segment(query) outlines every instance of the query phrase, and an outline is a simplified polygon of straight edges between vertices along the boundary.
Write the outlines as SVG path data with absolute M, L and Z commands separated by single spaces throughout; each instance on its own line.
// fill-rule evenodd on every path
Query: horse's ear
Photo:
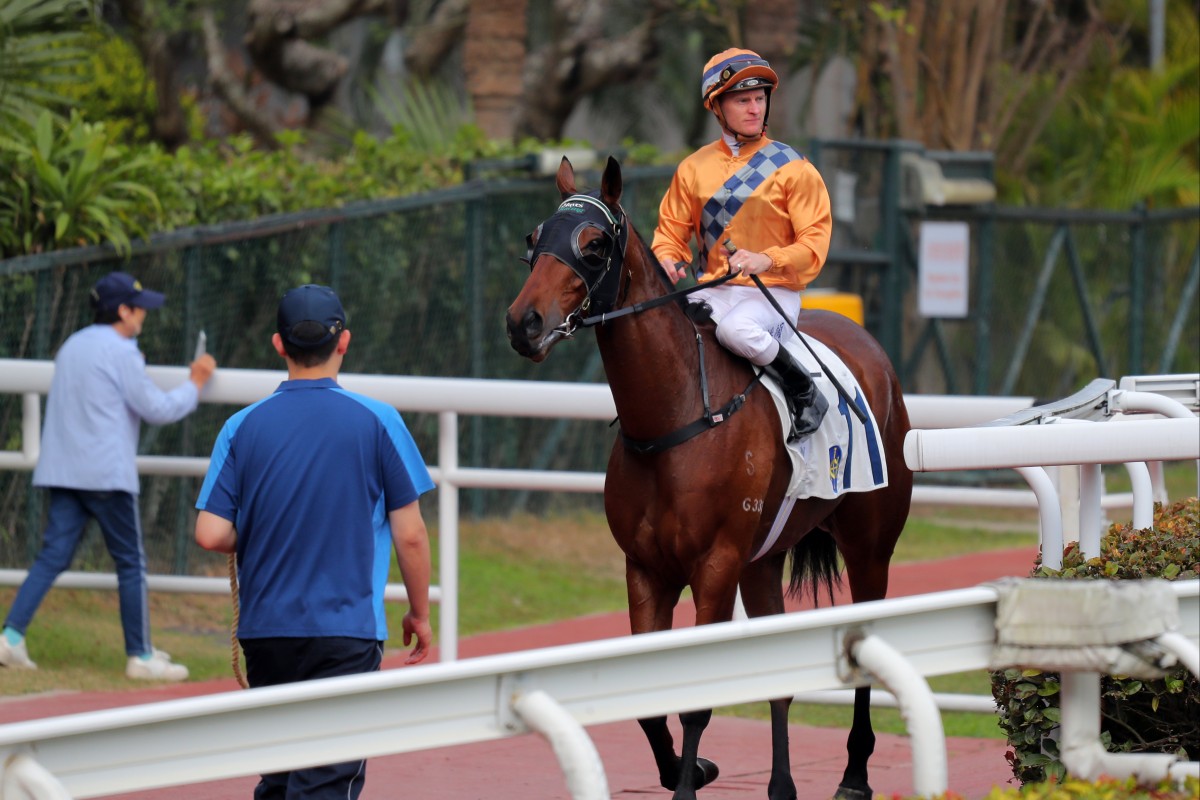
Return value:
M 563 156 L 558 169 L 556 179 L 556 183 L 563 200 L 570 196 L 576 194 L 575 176 L 573 168 L 567 157 Z
M 609 156 L 601 179 L 601 199 L 608 207 L 614 211 L 618 209 L 623 187 L 621 169 L 618 161 L 614 157 Z

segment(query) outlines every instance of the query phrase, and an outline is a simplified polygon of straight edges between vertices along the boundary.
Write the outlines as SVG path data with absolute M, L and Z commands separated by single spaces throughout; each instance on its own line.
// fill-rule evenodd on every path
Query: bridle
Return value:
M 666 294 L 633 305 L 615 308 L 620 303 L 622 270 L 630 229 L 625 212 L 618 207 L 618 217 L 601 201 L 592 195 L 576 194 L 566 198 L 556 212 L 527 237 L 529 248 L 525 261 L 532 267 L 542 253 L 548 253 L 571 269 L 585 285 L 586 293 L 580 304 L 549 334 L 571 339 L 576 329 L 590 327 L 674 302 L 683 307 L 683 298 L 695 291 L 724 283 L 738 275 L 733 273 L 675 292 L 668 283 Z M 694 328 L 699 357 L 699 381 L 704 411 L 700 418 L 664 436 L 648 440 L 633 439 L 621 433 L 624 444 L 639 454 L 648 455 L 669 449 L 725 421 L 743 405 L 749 392 L 762 376 L 758 370 L 748 386 L 720 409 L 711 410 L 704 353 L 704 341 L 691 316 L 687 315 Z M 598 253 L 582 253 L 579 247 L 580 234 L 588 227 L 600 229 L 603 243 Z
M 595 324 L 619 302 L 622 269 L 629 233 L 626 214 L 619 206 L 615 214 L 597 197 L 587 194 L 573 194 L 564 199 L 556 212 L 527 237 L 528 251 L 525 260 L 532 268 L 541 254 L 547 253 L 571 269 L 585 285 L 586 293 L 580 303 L 552 332 L 563 338 L 571 338 L 577 329 Z M 579 244 L 582 233 L 588 229 L 599 230 L 600 236 L 590 242 L 588 252 L 582 251 Z M 598 250 L 590 249 L 599 241 Z M 596 316 L 585 316 L 590 312 L 597 312 Z

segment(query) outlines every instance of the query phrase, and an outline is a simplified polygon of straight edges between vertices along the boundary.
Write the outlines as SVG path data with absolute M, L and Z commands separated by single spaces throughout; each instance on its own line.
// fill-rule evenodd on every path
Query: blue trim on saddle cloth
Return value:
M 700 264 L 707 264 L 707 252 L 717 245 L 719 238 L 734 216 L 754 191 L 778 168 L 803 157 L 787 144 L 772 141 L 753 155 L 745 166 L 728 179 L 713 197 L 708 200 L 702 210 L 701 223 L 702 242 Z
M 860 392 L 856 388 L 854 403 L 864 412 L 868 455 L 871 466 L 872 483 L 877 486 L 883 482 L 883 476 L 882 455 L 879 450 L 873 421 Z M 845 455 L 845 467 L 842 473 L 842 491 L 850 489 L 854 450 L 853 436 L 850 438 Z M 840 413 L 846 418 L 848 426 L 852 424 L 846 399 L 843 395 L 839 399 L 838 408 Z

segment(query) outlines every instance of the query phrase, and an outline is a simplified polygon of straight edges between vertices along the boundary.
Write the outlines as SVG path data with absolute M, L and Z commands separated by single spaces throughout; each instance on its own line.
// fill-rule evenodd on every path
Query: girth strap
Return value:
M 741 393 L 737 394 L 724 406 L 715 412 L 710 410 L 704 354 L 704 347 L 702 335 L 697 330 L 696 339 L 699 353 L 700 375 L 704 413 L 700 418 L 664 436 L 648 440 L 633 439 L 621 431 L 621 437 L 624 444 L 636 453 L 643 455 L 655 454 L 674 447 L 727 420 L 743 406 L 749 393 L 760 380 L 762 374 L 756 371 L 753 379 Z

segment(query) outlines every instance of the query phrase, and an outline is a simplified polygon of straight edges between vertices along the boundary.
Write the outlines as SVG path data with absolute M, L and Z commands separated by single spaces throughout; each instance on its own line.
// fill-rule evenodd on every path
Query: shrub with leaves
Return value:
M 1200 760 L 1200 682 L 1180 665 L 1162 679 L 1142 680 L 1121 676 L 1103 676 L 1101 684 L 1102 741 L 1109 751 L 1177 753 L 1189 760 Z M 1200 501 L 1194 497 L 1165 508 L 1156 507 L 1153 529 L 1134 530 L 1130 525 L 1112 526 L 1101 542 L 1100 556 L 1085 560 L 1074 542 L 1064 550 L 1061 570 L 1036 565 L 1031 577 L 1055 579 L 1139 579 L 1196 580 L 1200 572 Z M 1007 755 L 1016 777 L 1026 783 L 1066 777 L 1055 740 L 1050 736 L 1061 720 L 1059 674 L 1030 669 L 1009 669 L 992 673 L 992 691 L 1000 711 L 1000 724 L 1014 750 Z
M 44 110 L 33 126 L 18 124 L 0 138 L 0 186 L 7 190 L 0 193 L 0 257 L 109 242 L 120 252 L 129 250 L 132 237 L 145 235 L 162 213 L 158 197 L 146 184 L 156 162 L 150 153 L 135 153 L 113 141 L 103 123 L 89 123 L 76 113 L 63 123 Z
M 1173 780 L 1165 780 L 1153 787 L 1142 787 L 1132 778 L 1122 780 L 1107 778 L 1092 782 L 1069 778 L 1061 781 L 1054 779 L 1034 784 L 1027 784 L 1020 788 L 995 788 L 981 800 L 1191 800 L 1200 796 L 1200 779 L 1189 777 L 1184 780 L 1182 787 L 1177 786 Z M 935 797 L 929 800 L 966 800 L 960 795 L 952 791 Z M 899 795 L 894 795 L 892 800 L 900 800 Z M 903 800 L 917 800 L 914 796 Z

